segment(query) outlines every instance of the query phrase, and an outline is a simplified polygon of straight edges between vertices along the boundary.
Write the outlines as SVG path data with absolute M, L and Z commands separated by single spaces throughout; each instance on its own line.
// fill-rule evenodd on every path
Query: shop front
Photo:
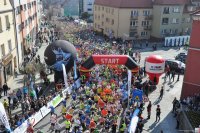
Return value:
M 4 77 L 4 81 L 7 82 L 13 75 L 13 71 L 12 60 L 13 56 L 14 55 L 10 54 L 2 60 L 3 68 Z

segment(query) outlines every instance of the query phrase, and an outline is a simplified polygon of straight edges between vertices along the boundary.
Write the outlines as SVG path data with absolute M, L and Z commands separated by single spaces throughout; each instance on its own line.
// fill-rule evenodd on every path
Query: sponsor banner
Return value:
M 48 109 L 49 106 L 45 107 L 47 106 L 43 106 L 40 110 L 41 113 L 44 118 L 50 111 L 49 107 Z
M 62 101 L 62 99 L 60 95 L 56 96 L 52 101 L 52 106 L 55 107 Z
M 164 73 L 165 67 L 165 63 L 152 63 L 146 62 L 146 67 L 145 68 L 146 72 L 157 74 Z
M 27 120 L 20 126 L 14 130 L 14 133 L 25 133 L 27 129 L 28 125 L 28 122 L 32 123 L 34 127 L 34 125 L 35 125 L 46 116 L 46 115 L 50 113 L 50 109 L 47 107 L 51 106 L 55 107 L 59 105 L 59 104 L 63 99 L 64 98 L 59 95 L 57 96 L 51 101 L 47 103 L 47 106 L 43 106 L 40 110 L 40 111 L 34 114 L 33 116 L 29 117 L 29 120 Z M 66 95 L 62 95 L 65 97 L 67 95 L 64 93 L 67 93 L 69 88 L 69 87 L 65 89 L 65 91 L 64 89 L 62 93 L 65 94 Z

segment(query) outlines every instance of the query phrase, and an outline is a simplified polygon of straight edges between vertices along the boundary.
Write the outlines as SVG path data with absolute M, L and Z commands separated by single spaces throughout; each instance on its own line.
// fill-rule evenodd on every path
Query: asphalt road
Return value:
M 165 87 L 164 94 L 162 101 L 158 100 L 161 85 L 164 82 L 162 77 L 161 76 L 160 82 L 157 89 L 152 93 L 149 95 L 149 99 L 152 103 L 153 104 L 152 109 L 151 119 L 147 121 L 145 121 L 144 129 L 143 133 L 150 133 L 148 132 L 154 133 L 158 133 L 162 130 L 166 133 L 175 133 L 179 132 L 175 129 L 176 125 L 176 121 L 171 112 L 172 108 L 172 102 L 174 98 L 175 97 L 179 98 L 181 93 L 182 84 L 183 78 L 183 76 L 180 76 L 180 81 L 171 83 L 168 80 L 164 85 L 164 89 Z M 160 48 L 156 51 L 152 51 L 151 48 L 149 48 L 141 50 L 141 61 L 140 65 L 143 66 L 144 64 L 144 60 L 147 56 L 152 55 L 160 55 L 165 59 L 174 59 L 175 56 L 179 53 L 184 51 L 185 50 L 181 50 L 165 48 Z M 50 115 L 47 115 L 44 119 L 35 126 L 36 131 L 39 129 L 46 133 L 49 129 L 50 125 L 49 120 L 50 122 Z M 61 108 L 60 106 L 56 108 L 56 113 L 58 114 L 59 118 L 58 120 L 62 127 L 62 133 L 64 132 L 64 124 L 62 120 L 61 112 Z M 156 115 L 156 111 L 157 104 L 159 104 L 161 108 L 161 119 L 159 122 L 155 122 Z M 146 107 L 143 113 L 144 118 L 147 118 L 147 114 Z M 70 101 L 68 101 L 68 106 L 70 103 Z M 148 106 L 146 102 L 145 107 Z M 176 76 L 175 79 L 177 78 Z

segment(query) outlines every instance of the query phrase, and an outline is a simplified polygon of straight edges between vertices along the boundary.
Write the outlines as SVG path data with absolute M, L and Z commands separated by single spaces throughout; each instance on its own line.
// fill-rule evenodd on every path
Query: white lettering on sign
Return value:
M 165 62 L 161 63 L 152 63 L 146 62 L 145 68 L 146 72 L 158 74 L 159 73 L 163 73 L 165 68 Z
M 118 64 L 119 62 L 119 58 L 102 58 L 101 61 L 102 64 Z

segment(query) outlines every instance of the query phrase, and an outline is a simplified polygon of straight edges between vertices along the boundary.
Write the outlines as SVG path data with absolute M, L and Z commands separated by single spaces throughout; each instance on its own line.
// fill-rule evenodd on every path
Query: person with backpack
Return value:
M 160 116 L 161 112 L 160 105 L 157 105 L 156 114 L 156 121 L 154 122 L 160 121 Z

